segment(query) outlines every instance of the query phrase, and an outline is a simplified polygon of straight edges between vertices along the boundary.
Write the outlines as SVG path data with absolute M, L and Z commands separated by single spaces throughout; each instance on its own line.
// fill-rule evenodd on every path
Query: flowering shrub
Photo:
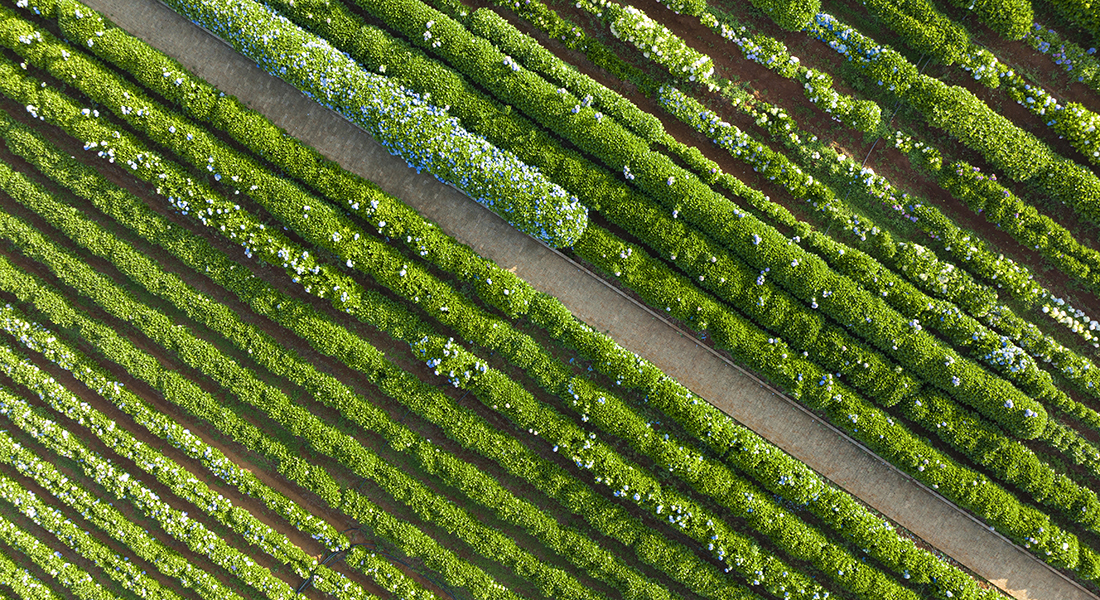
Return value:
M 752 5 L 766 14 L 780 27 L 789 31 L 799 31 L 812 21 L 813 17 L 820 9 L 820 0 L 750 0 Z
M 1039 23 L 1029 24 L 1027 32 L 1023 37 L 1023 41 L 1042 54 L 1048 55 L 1053 62 L 1064 70 L 1070 73 L 1070 77 L 1086 85 L 1095 91 L 1100 92 L 1100 64 L 1095 57 L 1097 49 L 1092 47 L 1086 50 L 1069 40 L 1065 39 L 1052 29 L 1048 29 Z
M 575 249 L 597 261 L 597 266 L 610 272 L 620 272 L 623 281 L 654 306 L 669 306 L 668 314 L 699 330 L 705 327 L 708 336 L 756 371 L 777 382 L 811 408 L 824 411 L 832 422 L 889 460 L 960 505 L 969 507 L 989 520 L 1001 531 L 1034 549 L 1038 541 L 1047 540 L 1036 554 L 1053 565 L 1068 560 L 1077 565 L 1078 551 L 1083 550 L 1073 535 L 1056 528 L 1045 515 L 1021 503 L 995 484 L 929 446 L 905 427 L 870 405 L 829 373 L 787 349 L 785 342 L 762 331 L 742 317 L 726 310 L 691 288 L 686 278 L 675 274 L 664 264 L 647 256 L 644 250 L 616 239 L 594 226 Z M 981 486 L 982 494 L 973 494 L 975 485 Z
M 511 154 L 464 130 L 457 120 L 419 95 L 378 74 L 366 72 L 340 51 L 260 4 L 231 2 L 227 0 L 181 0 L 174 3 L 175 8 L 224 39 L 275 76 L 284 79 L 320 103 L 336 110 L 367 130 L 390 151 L 403 157 L 413 169 L 426 169 L 443 182 L 450 183 L 502 216 L 517 228 L 553 246 L 568 246 L 580 236 L 587 222 L 586 210 L 575 198 Z
M 662 4 L 677 14 L 687 14 L 693 16 L 698 16 L 707 10 L 707 4 L 706 0 L 657 0 Z
M 813 21 L 804 29 L 807 33 L 823 42 L 864 71 L 869 80 L 891 92 L 903 97 L 909 87 L 919 76 L 917 68 L 898 52 L 887 46 L 882 46 L 826 13 L 816 13 Z
M 82 294 L 87 295 L 107 311 L 126 315 L 137 328 L 193 368 L 199 369 L 241 400 L 262 410 L 275 421 L 319 452 L 323 452 L 347 467 L 359 477 L 372 479 L 389 493 L 430 520 L 452 531 L 460 528 L 478 535 L 466 540 L 478 553 L 490 556 L 525 573 L 532 579 L 554 581 L 550 586 L 556 594 L 584 598 L 589 596 L 571 584 L 572 577 L 560 570 L 546 565 L 513 544 L 501 533 L 472 522 L 466 511 L 448 502 L 392 465 L 380 459 L 360 442 L 324 422 L 271 385 L 259 381 L 255 375 L 188 331 L 174 326 L 166 316 L 123 295 L 117 287 L 94 272 L 77 258 L 62 251 L 49 249 L 49 242 L 33 231 L 12 226 L 5 231 L 6 235 L 17 238 L 22 250 L 35 259 L 42 261 Z M 8 263 L 0 266 L 10 273 L 4 289 L 26 292 L 33 289 L 38 296 L 47 293 L 40 282 L 13 274 L 14 268 Z M 54 302 L 67 306 L 64 300 L 55 296 Z M 308 469 L 316 477 L 317 468 Z
M 895 130 L 894 135 L 887 140 L 890 144 L 908 157 L 912 163 L 925 172 L 936 173 L 942 169 L 942 155 L 938 149 L 899 130 Z
M 342 598 L 365 598 L 363 589 L 342 575 L 321 564 L 274 529 L 255 518 L 251 513 L 233 506 L 232 502 L 193 477 L 191 473 L 155 449 L 140 442 L 104 415 L 83 402 L 28 360 L 5 347 L 0 347 L 0 368 L 14 380 L 36 392 L 54 408 L 87 428 L 107 446 L 153 476 L 176 496 L 198 507 L 221 524 L 239 534 L 251 544 L 292 569 L 302 579 L 316 572 L 319 587 Z M 41 326 L 24 321 L 10 305 L 3 309 L 5 329 L 12 333 L 15 329 L 24 345 L 31 339 L 31 345 L 43 344 L 52 348 L 58 346 L 56 337 Z M 144 556 L 170 577 L 180 577 L 202 594 L 227 593 L 213 578 L 201 572 L 192 574 L 181 568 L 179 557 L 161 565 L 160 556 Z M 144 581 L 144 575 L 131 576 L 141 587 L 157 589 L 155 581 Z M 117 568 L 104 569 L 109 574 L 126 572 L 125 567 Z M 121 385 L 116 382 L 107 390 L 119 391 Z M 200 441 L 196 446 L 207 446 L 203 453 L 215 451 Z M 72 351 L 65 347 L 62 352 L 72 357 Z M 93 538 L 85 544 L 95 546 Z M 158 546 L 150 537 L 148 543 Z
M 609 3 L 605 9 L 609 16 L 609 29 L 614 36 L 637 47 L 646 58 L 650 58 L 667 69 L 674 77 L 713 85 L 712 76 L 714 72 L 713 60 L 709 57 L 694 50 L 680 38 L 633 6 L 622 7 Z
M 967 52 L 963 53 L 959 60 L 959 66 L 970 74 L 973 79 L 992 89 L 1000 86 L 1000 75 L 1005 68 L 991 52 L 983 48 L 972 45 Z
M 958 593 L 957 590 L 956 593 Z
M 274 600 L 294 598 L 295 594 L 289 584 L 275 576 L 266 568 L 256 563 L 197 520 L 189 519 L 186 513 L 170 505 L 139 480 L 86 446 L 77 436 L 72 436 L 58 424 L 32 411 L 23 400 L 5 392 L 0 394 L 0 412 L 54 453 L 75 462 L 88 478 L 95 481 L 117 500 L 128 500 L 137 510 L 138 514 L 157 523 L 165 532 L 265 596 Z M 0 434 L 0 459 L 37 483 L 98 527 L 152 561 L 175 558 L 177 567 L 182 558 L 158 542 L 126 518 L 119 511 L 60 474 L 52 466 L 16 444 L 5 434 Z M 184 569 L 190 576 L 185 578 L 205 579 L 210 586 L 206 590 L 235 595 L 219 584 L 209 582 L 209 577 L 191 575 L 191 569 Z M 179 473 L 176 481 L 185 486 L 190 476 Z
M 1010 234 L 1022 244 L 1038 251 L 1065 273 L 1084 282 L 1095 289 L 1100 289 L 1100 253 L 1081 244 L 1065 228 L 1023 201 L 1006 188 L 997 183 L 996 175 L 984 175 L 979 169 L 959 160 L 942 171 L 940 177 L 941 185 L 956 197 L 966 202 L 969 207 Z
M 925 117 L 931 125 L 945 130 L 965 145 L 978 151 L 998 169 L 1017 181 L 1025 181 L 1043 173 L 1054 160 L 1053 152 L 1035 136 L 1017 127 L 1007 118 L 995 112 L 964 88 L 947 85 L 933 78 L 923 76 L 916 81 L 905 96 Z
M 0 541 L 4 542 L 8 548 L 25 556 L 55 581 L 54 586 L 59 584 L 70 590 L 76 598 L 95 600 L 110 600 L 116 597 L 98 584 L 90 574 L 66 559 L 63 555 L 24 530 L 4 516 L 0 516 Z M 11 587 L 23 591 L 28 591 L 40 594 L 42 598 L 62 598 L 51 590 L 51 586 L 41 585 L 36 579 L 23 585 L 16 584 Z M 0 432 L 0 448 L 16 444 L 6 433 Z M 5 555 L 1 564 L 5 565 L 5 570 L 20 572 L 17 566 Z M 11 396 L 5 392 L 3 396 Z
M 821 303 L 823 312 L 842 324 L 847 326 L 923 378 L 1020 434 L 1031 429 L 1031 437 L 1041 431 L 1024 424 L 1033 417 L 1018 421 L 1019 408 L 1010 408 L 1008 412 L 1018 415 L 1011 418 L 1004 411 L 1006 399 L 995 401 L 995 406 L 989 404 L 990 392 L 977 392 L 982 385 L 1003 386 L 1001 393 L 1013 394 L 1012 407 L 1022 407 L 1019 403 L 1024 397 L 1000 379 L 985 379 L 985 372 L 975 365 L 968 367 L 968 373 L 989 383 L 980 385 L 976 380 L 963 380 L 960 384 L 953 378 L 962 374 L 952 372 L 953 357 L 949 362 L 948 369 L 927 370 L 928 361 L 916 357 L 941 352 L 952 354 L 953 350 L 932 342 L 933 338 L 911 323 L 903 323 L 896 311 L 879 309 L 881 300 L 876 301 L 864 290 L 840 291 L 850 283 L 789 241 L 778 243 L 778 233 L 770 230 L 773 241 L 758 250 L 760 232 L 754 237 L 752 247 L 737 247 L 737 252 L 760 268 L 768 267 L 778 275 L 780 284 L 807 302 Z M 718 121 L 716 116 L 693 100 L 673 88 L 662 88 L 660 102 L 686 122 L 708 134 L 718 145 L 728 149 L 735 155 L 755 151 L 749 137 L 728 123 Z M 796 169 L 789 172 L 778 171 L 782 181 L 796 195 L 806 194 L 806 176 Z M 1032 402 L 1026 409 L 1028 415 L 1042 415 L 1042 408 Z M 856 306 L 860 306 L 859 315 L 843 316 Z M 835 303 L 833 293 L 845 299 L 843 305 Z M 812 287 L 804 285 L 807 279 L 816 281 Z M 732 222 L 751 222 L 747 219 L 739 218 Z M 791 267 L 790 275 L 779 275 L 788 271 L 787 262 Z M 780 245 L 792 250 L 779 252 Z M 821 297 L 824 290 L 831 297 Z M 899 337 L 899 332 L 907 332 L 905 337 Z M 967 364 L 964 358 L 959 365 Z M 1016 422 L 1009 426 L 1009 419 Z
M 687 569 L 689 586 L 709 584 L 728 587 L 721 572 L 657 533 L 618 506 L 610 503 L 556 465 L 545 460 L 471 411 L 460 407 L 451 399 L 386 361 L 379 352 L 335 323 L 333 319 L 251 277 L 249 271 L 213 249 L 204 239 L 173 227 L 138 200 L 111 186 L 95 171 L 70 163 L 65 169 L 53 168 L 49 172 L 80 184 L 74 190 L 116 218 L 172 252 L 193 267 L 208 273 L 259 312 L 301 335 L 320 352 L 334 356 L 372 378 L 385 392 L 442 428 L 455 440 L 497 461 L 516 476 L 526 479 L 569 509 L 579 513 L 604 532 L 636 546 L 641 558 L 667 570 Z M 659 548 L 680 557 L 674 569 L 642 548 Z M 490 276 L 505 280 L 507 271 L 497 268 Z M 532 295 L 528 285 L 525 290 L 517 290 L 516 295 Z M 66 158 L 54 150 L 57 162 L 64 163 Z M 488 398 L 499 398 L 500 391 L 486 393 Z M 453 255 L 449 252 L 432 252 L 431 256 Z M 63 175 L 66 170 L 76 171 L 70 176 Z M 496 372 L 488 369 L 487 376 Z
M 865 545 L 875 548 L 871 551 L 876 553 L 876 549 L 882 547 L 886 540 L 891 539 L 897 539 L 892 536 L 883 537 L 881 530 L 881 524 L 874 519 L 869 519 L 869 523 L 866 530 L 867 534 L 874 537 L 870 538 L 876 540 L 876 544 L 865 543 Z M 452 256 L 458 253 L 451 251 L 436 251 L 434 244 L 427 237 L 419 243 L 428 245 L 422 247 L 425 251 L 432 250 L 431 252 L 424 252 L 428 257 L 438 261 L 443 258 Z M 574 326 L 571 331 L 579 331 L 576 327 L 577 324 L 567 312 L 556 312 L 552 310 L 548 312 L 542 310 L 539 314 L 559 316 L 566 321 L 558 321 L 556 327 L 562 327 L 560 323 L 564 323 Z M 120 209 L 116 207 L 116 216 L 128 218 L 135 213 L 139 206 L 136 205 L 128 209 Z M 822 508 L 821 514 L 827 514 L 830 518 L 834 518 L 835 514 L 828 507 L 836 505 L 833 502 L 823 501 L 819 507 Z M 924 559 L 920 559 L 924 565 L 924 569 L 932 569 L 943 568 L 943 563 L 936 561 L 927 561 Z M 502 301 L 507 302 L 510 297 L 497 294 L 492 296 L 493 302 L 503 307 L 512 305 L 498 303 Z M 957 598 L 959 594 L 959 591 L 965 583 L 971 580 L 963 578 L 961 582 L 958 579 L 956 573 L 956 584 L 952 584 L 960 587 L 948 587 L 945 589 L 954 589 Z M 751 457 L 755 460 L 757 456 L 784 456 L 774 452 L 768 453 L 758 453 L 754 451 L 743 456 Z M 97 203 L 110 194 L 102 193 L 96 193 L 88 194 L 89 199 Z M 589 329 L 580 325 L 579 333 L 575 334 L 589 337 L 599 335 Z M 851 523 L 847 520 L 851 517 L 846 517 L 836 523 L 839 525 L 844 522 L 844 531 L 848 534 L 853 533 L 851 529 Z M 177 245 L 177 250 L 184 248 L 189 249 L 195 247 L 197 240 L 194 242 L 184 242 Z M 773 488 L 773 492 L 777 489 L 785 490 L 788 494 L 794 491 L 789 485 L 785 485 L 780 481 L 777 488 Z M 950 573 L 940 573 L 938 577 L 933 575 L 934 578 L 938 578 L 941 582 L 946 582 L 951 580 Z M 287 297 L 277 301 L 265 302 L 262 304 L 272 306 L 286 302 L 292 302 Z M 497 268 L 497 272 L 490 274 L 494 278 L 500 277 L 503 278 L 510 274 Z M 699 409 L 710 408 L 709 405 L 696 401 L 689 404 L 688 406 L 695 406 Z M 351 341 L 336 344 L 335 348 L 340 349 L 353 347 Z M 910 552 L 920 552 L 904 541 L 900 546 Z M 214 273 L 229 272 L 228 267 L 210 269 L 209 271 Z M 515 298 L 521 296 L 525 296 L 521 290 L 514 290 L 511 298 Z M 920 577 L 919 573 L 923 571 L 912 567 L 913 562 L 908 562 L 909 568 L 911 570 Z M 283 323 L 289 327 L 295 326 L 295 320 L 284 320 Z M 276 154 L 277 156 L 297 154 L 292 152 L 281 152 Z M 727 418 L 727 427 L 736 427 L 736 424 L 731 421 Z M 626 379 L 624 371 L 618 371 L 620 379 Z M 385 210 L 385 202 L 383 198 L 383 206 L 373 210 Z M 478 265 L 474 272 L 481 273 L 481 266 Z M 487 446 L 491 448 L 496 447 L 493 442 L 489 442 Z M 292 168 L 294 163 L 288 163 L 286 168 Z M 852 510 L 861 509 L 857 503 Z M 609 339 L 603 338 L 605 342 L 613 344 Z M 107 47 L 102 42 L 97 47 Z M 479 281 L 478 276 L 474 276 L 473 281 Z M 893 553 L 887 551 L 887 555 L 894 557 Z M 400 217 L 402 224 L 407 219 Z M 154 77 L 149 80 L 154 81 L 160 78 Z M 773 469 L 769 469 L 765 472 L 772 473 Z M 346 356 L 356 356 L 352 352 Z M 399 217 L 386 216 L 387 219 Z M 423 235 L 427 236 L 427 232 L 422 232 Z M 552 299 L 544 298 L 547 302 Z M 56 172 L 55 168 L 49 172 Z M 787 457 L 785 458 L 788 460 L 794 460 Z M 272 318 L 278 318 L 277 314 Z M 899 566 L 898 570 L 899 574 L 901 570 Z M 462 270 L 463 274 L 468 271 Z M 410 216 L 414 217 L 417 215 L 413 214 Z M 773 471 L 779 473 L 783 471 Z M 936 573 L 934 569 L 931 573 Z M 846 513 L 841 512 L 842 516 Z M 201 269 L 202 266 L 196 266 Z M 462 439 L 466 439 L 465 435 Z M 403 225 L 407 227 L 410 225 Z
M 840 122 L 846 122 L 862 131 L 868 132 L 875 131 L 881 121 L 881 107 L 873 101 L 856 99 L 839 93 L 833 87 L 832 77 L 821 71 L 801 65 L 799 59 L 789 54 L 785 44 L 767 35 L 756 33 L 750 34 L 745 26 L 740 24 L 729 14 L 711 6 L 700 20 L 714 32 L 737 45 L 745 58 L 767 67 L 786 78 L 798 80 L 802 85 L 807 98 L 827 113 L 836 115 Z
M 967 146 L 979 152 L 998 169 L 1014 180 L 1023 181 L 1034 179 L 1050 194 L 1090 219 L 1100 219 L 1100 178 L 1089 171 L 1056 156 L 1047 145 L 994 111 L 964 88 L 946 85 L 936 79 L 916 73 L 915 67 L 895 51 L 881 46 L 827 14 L 817 14 L 815 25 L 807 31 L 857 63 L 871 80 L 877 80 L 922 112 L 929 124 L 944 129 Z M 1087 152 L 1100 151 L 1096 134 L 1092 117 L 1078 110 L 1073 112 L 1060 127 L 1078 140 L 1078 146 Z M 977 78 L 990 81 L 994 74 L 1009 73 L 987 53 L 978 53 L 986 63 L 969 62 L 967 66 Z M 901 79 L 896 78 L 899 73 L 905 73 Z
M 27 598 L 39 598 L 52 600 L 61 598 L 52 592 L 50 588 L 24 568 L 18 566 L 6 556 L 0 555 L 0 576 L 17 596 Z

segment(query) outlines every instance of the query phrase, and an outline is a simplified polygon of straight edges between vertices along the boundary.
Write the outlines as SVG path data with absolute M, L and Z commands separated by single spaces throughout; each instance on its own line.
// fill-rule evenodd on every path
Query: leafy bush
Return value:
M 175 2 L 177 9 L 224 38 L 271 73 L 300 88 L 311 97 L 361 125 L 393 153 L 402 156 L 412 168 L 425 169 L 501 215 L 520 230 L 553 246 L 569 246 L 580 236 L 587 222 L 587 210 L 570 194 L 544 177 L 539 171 L 464 129 L 458 121 L 414 92 L 401 87 L 388 78 L 362 70 L 351 59 L 322 40 L 307 34 L 287 19 L 258 4 L 240 5 L 226 1 L 226 5 L 215 2 Z M 237 9 L 231 13 L 218 12 L 227 6 Z
M 928 0 L 862 0 L 862 4 L 887 24 L 911 48 L 923 54 L 931 56 L 948 65 L 955 63 L 970 46 L 969 36 L 964 29 L 944 15 Z
M 820 0 L 750 0 L 752 5 L 766 14 L 780 27 L 789 31 L 800 31 L 811 22 L 820 9 Z
M 1053 7 L 1059 14 L 1084 31 L 1092 37 L 1094 41 L 1100 43 L 1100 11 L 1094 0 L 1048 0 L 1049 5 Z
M 1029 0 L 947 0 L 953 5 L 961 9 L 973 12 L 980 21 L 1002 36 L 1010 40 L 1020 40 L 1028 31 L 1034 22 L 1034 10 Z

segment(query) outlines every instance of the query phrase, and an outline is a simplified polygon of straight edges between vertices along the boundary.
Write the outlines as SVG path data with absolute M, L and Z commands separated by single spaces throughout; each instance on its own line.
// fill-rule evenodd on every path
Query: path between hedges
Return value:
M 389 193 L 399 197 L 461 241 L 538 288 L 561 299 L 576 316 L 647 359 L 722 410 L 1016 598 L 1051 600 L 1098 600 L 1094 596 L 903 473 L 889 465 L 838 430 L 704 346 L 653 311 L 627 297 L 564 256 L 516 231 L 499 217 L 428 175 L 419 175 L 381 147 L 370 136 L 335 113 L 316 104 L 290 86 L 264 72 L 216 38 L 154 0 L 82 0 L 124 28 L 182 62 L 187 68 L 269 118 L 347 169 L 373 181 Z

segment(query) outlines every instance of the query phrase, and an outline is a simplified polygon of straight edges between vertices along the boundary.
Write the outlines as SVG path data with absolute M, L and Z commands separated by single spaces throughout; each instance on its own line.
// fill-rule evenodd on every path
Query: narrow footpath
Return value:
M 197 75 L 230 94 L 348 170 L 377 183 L 382 189 L 406 202 L 451 235 L 540 289 L 561 299 L 577 318 L 610 335 L 622 346 L 642 356 L 723 411 L 956 560 L 1019 600 L 1094 600 L 1098 598 L 1009 541 L 794 402 L 703 345 L 653 311 L 626 296 L 563 255 L 516 231 L 498 216 L 427 174 L 417 174 L 362 130 L 261 69 L 227 45 L 155 0 L 82 0 L 125 29 L 179 61 Z

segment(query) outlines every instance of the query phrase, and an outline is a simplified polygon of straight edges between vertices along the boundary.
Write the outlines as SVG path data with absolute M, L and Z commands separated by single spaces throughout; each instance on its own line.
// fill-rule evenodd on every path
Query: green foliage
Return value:
M 942 13 L 928 0 L 861 0 L 861 3 L 882 20 L 913 50 L 931 56 L 948 65 L 955 63 L 963 54 L 969 50 L 970 42 L 969 36 L 965 30 Z
M 948 85 L 930 77 L 922 76 L 915 81 L 905 97 L 925 116 L 931 126 L 943 129 L 966 145 L 978 151 L 1000 171 L 1017 181 L 1026 181 L 1046 172 L 1048 167 L 1054 160 L 1053 152 L 1035 136 L 1015 126 L 1010 120 L 994 111 L 964 88 Z
M 1095 43 L 1100 43 L 1100 9 L 1094 0 L 1047 0 L 1047 4 L 1051 6 L 1064 18 L 1090 35 Z
M 1010 40 L 1019 40 L 1031 29 L 1035 15 L 1030 0 L 947 0 L 958 8 L 970 11 L 984 24 L 1002 36 Z
M 820 11 L 820 0 L 750 0 L 752 5 L 767 15 L 780 27 L 789 31 L 800 31 L 812 22 L 813 18 Z

